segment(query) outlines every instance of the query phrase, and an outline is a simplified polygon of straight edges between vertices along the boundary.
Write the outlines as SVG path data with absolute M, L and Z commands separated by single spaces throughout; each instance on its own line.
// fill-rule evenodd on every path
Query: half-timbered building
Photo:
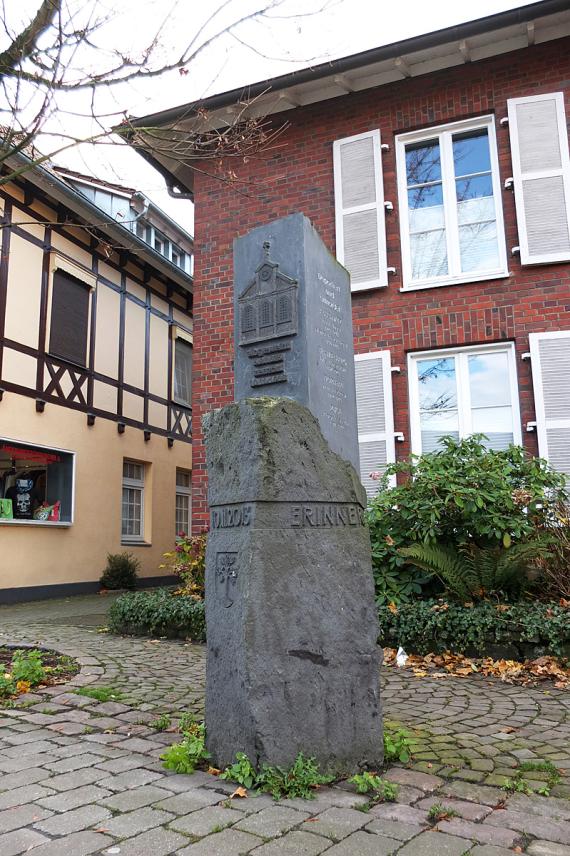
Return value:
M 21 175 L 0 188 L 0 602 L 95 590 L 109 554 L 128 551 L 140 561 L 142 578 L 148 583 L 159 577 L 163 552 L 172 548 L 176 532 L 190 528 L 192 312 L 191 237 L 134 191 L 35 165 L 20 153 L 9 161 L 10 168 Z

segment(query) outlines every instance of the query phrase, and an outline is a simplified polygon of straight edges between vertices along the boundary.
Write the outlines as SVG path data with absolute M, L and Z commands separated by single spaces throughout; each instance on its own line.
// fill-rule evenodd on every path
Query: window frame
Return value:
M 50 253 L 50 262 L 48 296 L 46 311 L 46 325 L 45 342 L 46 354 L 56 361 L 65 363 L 85 370 L 89 369 L 91 336 L 93 319 L 93 294 L 97 286 L 97 275 L 56 250 Z M 52 311 L 55 275 L 58 271 L 62 274 L 79 281 L 89 290 L 88 302 L 85 363 L 78 363 L 58 355 L 50 350 L 51 345 Z
M 187 525 L 184 529 L 186 535 L 190 535 L 191 521 L 191 494 L 192 490 L 191 483 L 191 471 L 177 466 L 175 474 L 175 526 L 176 536 L 181 531 L 177 524 L 177 512 L 176 503 L 179 496 L 188 497 L 189 503 Z M 180 485 L 178 483 L 178 473 L 182 473 L 189 476 L 190 482 L 188 486 Z
M 147 468 L 144 462 L 128 458 L 124 458 L 122 462 L 121 503 L 121 544 L 140 544 L 145 543 L 145 497 L 147 478 Z M 139 490 L 141 495 L 140 535 L 125 534 L 123 531 L 123 515 L 122 511 L 123 493 L 123 489 Z M 134 464 L 141 467 L 142 471 L 142 480 L 133 479 L 124 475 L 124 464 Z
M 505 278 L 509 276 L 502 198 L 502 190 L 494 115 L 489 115 L 454 122 L 396 135 L 395 139 L 402 266 L 402 286 L 399 291 L 410 291 L 443 286 L 456 285 L 493 279 Z M 486 129 L 488 133 L 492 183 L 496 220 L 499 266 L 489 271 L 459 272 L 461 263 L 456 199 L 455 194 L 455 175 L 453 167 L 452 134 Z M 437 139 L 440 145 L 443 200 L 447 254 L 449 270 L 456 271 L 439 276 L 413 280 L 412 275 L 412 266 L 405 149 L 407 145 Z
M 55 521 L 31 519 L 0 519 L 0 525 L 11 525 L 38 526 L 52 528 L 69 528 L 74 524 L 75 520 L 76 475 L 76 453 L 70 450 L 31 442 L 18 440 L 4 436 L 0 436 L 0 442 L 5 443 L 12 443 L 18 446 L 27 447 L 33 449 L 43 450 L 47 453 L 52 452 L 71 456 L 72 474 L 70 506 L 71 506 L 70 520 L 63 520 Z
M 465 430 L 468 422 L 467 414 L 471 414 L 471 400 L 469 384 L 465 382 L 465 370 L 464 365 L 468 363 L 468 356 L 498 352 L 507 353 L 513 424 L 513 444 L 522 446 L 522 432 L 515 346 L 513 342 L 507 342 L 484 345 L 424 350 L 408 354 L 408 369 L 409 413 L 411 448 L 412 454 L 422 455 L 419 383 L 416 364 L 421 359 L 450 356 L 465 358 L 456 363 L 456 369 L 458 426 L 460 440 L 470 436 L 474 433 Z
M 192 408 L 192 380 L 193 358 L 193 341 L 190 336 L 179 328 L 174 327 L 172 333 L 173 342 L 172 345 L 172 401 L 178 405 L 191 410 Z M 191 361 L 190 386 L 190 403 L 176 396 L 176 345 L 178 340 L 188 346 L 192 352 Z

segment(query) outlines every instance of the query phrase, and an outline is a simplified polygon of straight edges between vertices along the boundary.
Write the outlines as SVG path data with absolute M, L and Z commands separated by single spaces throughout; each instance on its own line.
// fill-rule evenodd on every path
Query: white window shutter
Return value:
M 355 291 L 387 286 L 388 282 L 385 223 L 385 216 L 380 134 L 379 129 L 335 141 L 333 147 L 337 259 L 347 268 L 351 276 L 351 290 Z
M 543 264 L 570 260 L 570 160 L 563 92 L 546 94 L 508 100 L 509 126 L 512 154 L 515 199 L 521 259 L 522 264 Z
M 378 482 L 370 478 L 370 473 L 376 471 L 383 473 L 387 464 L 395 461 L 395 446 L 392 389 L 391 362 L 389 351 L 378 351 L 365 354 L 355 355 L 355 372 L 356 388 L 358 435 L 360 459 L 360 476 L 368 496 L 374 496 L 378 489 Z
M 555 469 L 570 476 L 570 331 L 559 331 L 533 334 L 529 335 L 539 451 L 540 456 L 546 458 Z

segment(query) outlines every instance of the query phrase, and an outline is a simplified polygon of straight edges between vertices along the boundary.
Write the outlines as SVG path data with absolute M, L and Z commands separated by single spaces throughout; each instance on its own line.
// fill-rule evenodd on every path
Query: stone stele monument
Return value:
M 323 770 L 342 777 L 367 767 L 375 768 L 382 762 L 382 729 L 379 690 L 380 661 L 369 536 L 362 517 L 367 500 L 357 474 L 358 458 L 349 273 L 331 256 L 307 217 L 295 214 L 256 229 L 234 242 L 235 402 L 204 417 L 209 485 L 210 523 L 206 564 L 207 672 L 206 691 L 207 746 L 218 768 L 234 762 L 236 752 L 244 751 L 254 764 L 290 765 L 299 752 L 315 757 Z

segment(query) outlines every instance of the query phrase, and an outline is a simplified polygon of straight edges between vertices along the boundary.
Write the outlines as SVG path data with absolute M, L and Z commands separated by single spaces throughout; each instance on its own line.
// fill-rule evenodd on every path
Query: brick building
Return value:
M 434 448 L 442 434 L 486 433 L 495 449 L 514 441 L 548 458 L 557 468 L 570 473 L 570 166 L 566 128 L 570 93 L 570 12 L 567 2 L 545 1 L 287 75 L 139 120 L 141 124 L 181 129 L 192 124 L 196 106 L 208 111 L 211 126 L 222 126 L 244 100 L 256 98 L 249 109 L 270 117 L 274 127 L 284 126 L 277 147 L 244 162 L 201 165 L 201 169 L 160 156 L 154 160 L 169 182 L 193 193 L 196 207 L 196 254 L 194 316 L 195 355 L 193 383 L 193 520 L 196 530 L 207 523 L 205 458 L 200 426 L 201 414 L 232 401 L 232 239 L 257 225 L 299 210 L 308 216 L 351 274 L 362 480 L 372 488 L 368 473 L 389 461 Z

